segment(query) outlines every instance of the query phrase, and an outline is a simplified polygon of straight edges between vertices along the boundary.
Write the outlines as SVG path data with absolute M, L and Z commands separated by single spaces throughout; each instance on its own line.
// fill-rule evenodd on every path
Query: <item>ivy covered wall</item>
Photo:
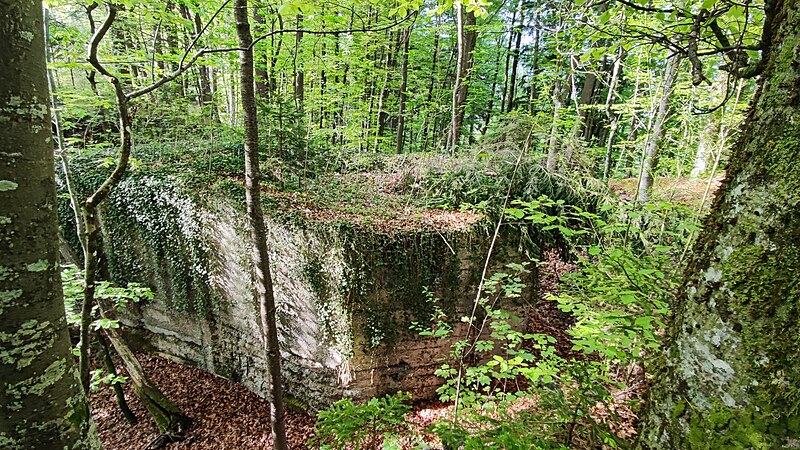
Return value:
M 270 253 L 278 310 L 279 329 L 287 390 L 300 408 L 318 409 L 343 396 L 363 398 L 398 390 L 409 391 L 418 398 L 432 398 L 439 382 L 432 374 L 448 351 L 448 342 L 421 336 L 410 328 L 413 322 L 428 323 L 436 304 L 455 322 L 471 309 L 491 236 L 484 225 L 439 230 L 390 232 L 346 221 L 311 220 L 277 207 L 268 197 L 264 204 L 269 227 Z M 253 291 L 249 240 L 245 222 L 243 189 L 237 182 L 224 179 L 202 189 L 187 188 L 180 179 L 164 175 L 135 173 L 127 177 L 102 210 L 105 260 L 110 277 L 117 282 L 140 281 L 152 286 L 157 296 L 153 303 L 133 305 L 125 320 L 138 346 L 202 368 L 241 383 L 264 396 L 269 382 L 260 338 L 258 309 Z M 508 229 L 495 252 L 493 268 L 523 259 L 517 250 L 519 239 Z M 517 305 L 508 305 L 520 311 L 531 296 L 529 291 Z M 70 214 L 62 214 L 62 230 L 68 231 Z M 534 287 L 534 272 L 527 283 Z

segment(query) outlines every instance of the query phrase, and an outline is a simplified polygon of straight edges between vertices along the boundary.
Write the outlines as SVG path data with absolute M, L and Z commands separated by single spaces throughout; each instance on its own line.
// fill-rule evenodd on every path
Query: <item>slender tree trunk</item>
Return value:
M 692 170 L 690 174 L 691 178 L 697 178 L 701 176 L 706 172 L 719 136 L 722 125 L 720 115 L 717 111 L 706 115 L 708 120 L 700 136 L 697 150 Z M 717 77 L 712 86 L 712 98 L 715 101 L 721 101 L 726 95 L 725 89 L 727 84 L 725 77 Z
M 389 38 L 387 43 L 383 71 L 384 75 L 378 97 L 377 113 L 376 118 L 377 124 L 377 128 L 375 136 L 375 151 L 380 151 L 380 141 L 383 136 L 389 113 L 385 110 L 384 106 L 388 99 L 389 90 L 388 86 L 389 82 L 391 69 L 394 64 L 394 55 L 396 46 L 392 44 L 393 38 L 393 34 L 390 30 L 388 34 Z
M 402 40 L 403 50 L 403 54 L 401 66 L 401 83 L 399 91 L 398 120 L 396 139 L 396 153 L 399 154 L 403 153 L 405 124 L 405 103 L 407 96 L 408 69 L 409 49 L 410 43 L 411 27 L 403 30 Z
M 423 139 L 421 151 L 423 152 L 427 151 L 429 139 L 429 130 L 433 115 L 431 111 L 434 109 L 433 100 L 433 94 L 438 74 L 437 71 L 437 67 L 439 52 L 439 46 L 440 42 L 438 32 L 434 37 L 434 45 L 431 66 L 430 79 L 426 98 L 425 115 L 425 123 L 422 134 L 422 140 Z
M 581 140 L 588 121 L 589 113 L 585 107 L 591 103 L 593 96 L 596 76 L 592 71 L 585 74 L 584 81 L 579 94 L 577 79 L 577 60 L 573 57 L 571 60 L 570 83 L 571 89 L 571 97 L 575 110 L 575 121 L 569 138 L 565 147 L 564 158 L 562 169 L 566 171 L 573 167 L 573 159 L 577 150 L 581 149 L 583 144 Z
M 661 97 L 656 112 L 651 132 L 647 139 L 642 166 L 637 198 L 641 202 L 645 202 L 649 200 L 651 190 L 654 178 L 654 172 L 657 166 L 659 145 L 661 139 L 664 133 L 664 125 L 670 109 L 670 101 L 673 90 L 677 80 L 678 71 L 681 61 L 680 56 L 672 56 L 667 61 L 662 86 Z
M 295 106 L 298 111 L 303 111 L 304 107 L 304 99 L 305 95 L 304 82 L 304 72 L 298 63 L 298 59 L 301 48 L 301 44 L 303 36 L 302 26 L 303 20 L 303 15 L 297 15 L 297 29 L 300 30 L 295 33 L 295 43 L 293 64 L 294 68 L 294 90 Z
M 276 69 L 283 42 L 283 33 L 278 33 L 276 38 L 275 34 L 271 38 L 271 47 L 272 55 L 269 62 L 268 81 L 268 91 L 271 96 L 274 93 L 278 90 L 279 86 L 277 78 Z M 277 14 L 278 31 L 283 30 L 283 17 Z M 275 21 L 273 20 L 272 28 L 274 32 Z
M 513 26 L 516 20 L 517 10 L 512 11 L 511 24 L 508 34 L 508 39 L 505 51 L 505 57 L 503 85 L 501 94 L 500 111 L 501 113 L 505 112 L 505 106 L 507 102 L 509 78 L 509 70 L 511 62 L 511 50 L 514 40 L 514 30 Z
M 612 159 L 613 146 L 619 123 L 620 116 L 612 108 L 621 71 L 622 62 L 624 58 L 624 49 L 620 48 L 619 53 L 612 67 L 612 72 L 607 94 L 604 110 L 606 116 L 609 122 L 609 131 L 606 141 L 606 152 L 604 160 L 603 173 L 603 181 L 609 178 Z
M 537 78 L 539 70 L 540 36 L 540 28 L 538 10 L 534 15 L 534 29 L 533 46 L 534 44 L 533 53 L 533 60 L 531 69 L 529 107 L 529 112 L 532 116 L 535 112 L 535 102 L 538 95 L 537 82 Z
M 245 129 L 245 185 L 248 225 L 253 243 L 254 272 L 256 283 L 257 298 L 260 310 L 262 336 L 270 377 L 271 417 L 273 445 L 276 450 L 287 450 L 284 410 L 280 352 L 277 330 L 276 310 L 268 251 L 266 227 L 260 201 L 260 177 L 258 139 L 258 127 L 254 86 L 253 52 L 250 47 L 252 40 L 248 19 L 247 0 L 234 0 L 234 12 L 238 39 L 240 48 L 248 49 L 240 52 L 240 83 Z
M 115 4 L 108 4 L 108 17 L 90 42 L 88 60 L 95 69 L 106 77 L 113 87 L 117 102 L 120 136 L 120 147 L 116 165 L 110 175 L 103 182 L 99 188 L 81 203 L 81 213 L 83 221 L 83 236 L 81 240 L 84 245 L 84 292 L 81 319 L 80 366 L 81 379 L 88 390 L 89 330 L 92 318 L 91 313 L 94 304 L 98 265 L 98 255 L 101 250 L 99 245 L 101 232 L 98 211 L 98 207 L 111 193 L 121 180 L 127 168 L 132 150 L 131 120 L 129 103 L 132 97 L 125 93 L 120 78 L 106 69 L 98 60 L 97 49 L 116 18 L 117 10 Z M 189 419 L 149 381 L 138 362 L 118 336 L 116 330 L 110 329 L 109 336 L 113 345 L 124 362 L 134 384 L 134 390 L 154 417 L 161 432 L 171 440 L 180 437 L 188 425 Z M 101 309 L 111 310 L 107 306 L 101 305 Z
M 138 419 L 129 406 L 126 400 L 124 392 L 120 383 L 112 382 L 111 386 L 115 396 L 119 408 L 128 423 L 132 425 L 138 423 Z M 107 373 L 113 376 L 117 376 L 118 374 L 106 339 L 98 329 L 95 333 L 96 340 L 100 343 L 102 351 L 102 357 L 104 369 Z
M 485 135 L 488 130 L 489 125 L 493 112 L 494 107 L 495 93 L 497 85 L 497 80 L 499 76 L 500 67 L 501 53 L 496 51 L 496 57 L 494 65 L 495 67 L 495 71 L 492 79 L 486 111 L 483 125 L 480 131 L 481 135 Z M 498 48 L 502 42 L 502 35 L 498 37 L 496 44 Z M 502 104 L 501 109 L 502 111 Z
M 255 89 L 258 96 L 262 98 L 266 98 L 269 96 L 268 79 L 268 73 L 266 67 L 266 63 L 261 56 L 260 58 L 256 58 L 255 71 Z M 253 28 L 256 34 L 257 35 L 263 32 L 266 22 L 258 7 L 254 7 L 252 13 L 253 21 L 255 24 Z
M 217 120 L 218 114 L 213 99 L 212 86 L 209 73 L 209 67 L 205 65 L 201 64 L 198 66 L 200 89 L 199 102 L 201 107 L 209 109 L 211 119 Z M 202 20 L 199 13 L 194 13 L 194 28 L 195 36 L 199 35 L 203 30 Z
M 134 354 L 126 344 L 117 329 L 109 328 L 108 333 L 109 340 L 125 366 L 128 373 L 130 382 L 134 392 L 153 418 L 161 435 L 158 439 L 163 443 L 176 441 L 182 439 L 190 424 L 190 419 L 180 410 L 178 406 L 165 396 L 149 378 Z M 111 306 L 106 304 L 100 304 L 104 317 L 108 317 L 104 312 L 113 310 Z
M 800 447 L 800 415 L 797 392 L 800 385 L 800 353 L 796 352 L 800 336 L 800 292 L 796 278 L 800 270 L 800 216 L 797 211 L 800 194 L 800 93 L 800 68 L 797 63 L 800 52 L 800 3 L 796 0 L 766 3 L 766 44 L 763 55 L 765 64 L 758 89 L 727 168 L 725 180 L 702 227 L 673 309 L 675 316 L 669 328 L 664 367 L 649 393 L 648 409 L 643 417 L 640 447 L 655 449 L 728 449 L 743 448 L 788 449 Z
M 514 45 L 514 49 L 512 54 L 511 71 L 509 77 L 508 94 L 507 98 L 506 111 L 510 113 L 513 109 L 515 97 L 517 72 L 520 58 L 520 50 L 523 32 L 524 20 L 523 1 L 520 0 L 517 7 L 519 18 L 519 22 L 514 31 L 515 40 Z
M 555 172 L 558 166 L 559 152 L 559 143 L 560 123 L 564 100 L 564 95 L 565 91 L 561 77 L 558 70 L 556 70 L 555 79 L 553 89 L 553 109 L 552 122 L 548 145 L 548 155 L 546 161 L 546 167 L 549 172 Z
M 38 449 L 61 448 L 99 449 L 100 445 L 91 423 L 88 404 L 74 371 L 65 317 L 60 276 L 53 151 L 46 66 L 42 2 L 34 0 L 0 0 L 0 8 L 3 12 L 3 24 L 0 28 L 0 77 L 3 81 L 0 91 L 0 163 L 0 251 L 3 267 L 0 280 L 0 355 L 0 440 L 4 448 Z
M 477 39 L 477 33 L 475 29 L 476 19 L 474 12 L 467 12 L 461 3 L 456 4 L 458 44 L 458 57 L 456 66 L 456 78 L 453 89 L 453 96 L 451 116 L 451 123 L 448 138 L 447 147 L 452 155 L 460 143 L 461 131 L 465 114 L 469 77 L 472 65 L 472 55 Z

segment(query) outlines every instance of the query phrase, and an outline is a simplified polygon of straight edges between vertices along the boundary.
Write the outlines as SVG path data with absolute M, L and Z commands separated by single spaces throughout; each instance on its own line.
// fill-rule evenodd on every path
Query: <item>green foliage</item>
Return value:
M 179 310 L 190 310 L 201 314 L 215 306 L 213 295 L 209 290 L 210 282 L 209 256 L 211 251 L 199 207 L 175 179 L 167 179 L 138 174 L 132 174 L 119 184 L 111 196 L 103 211 L 104 216 L 108 218 L 104 223 L 107 232 L 104 244 L 108 258 L 109 270 L 116 281 L 121 282 L 134 281 L 152 283 L 161 300 Z
M 397 441 L 398 436 L 410 430 L 405 417 L 411 410 L 411 406 L 407 403 L 411 396 L 401 392 L 394 395 L 387 395 L 381 398 L 373 398 L 362 404 L 358 404 L 347 398 L 338 401 L 326 409 L 319 412 L 315 429 L 316 437 L 309 442 L 310 446 L 318 445 L 322 449 L 340 449 L 349 446 L 356 450 L 398 449 L 402 448 Z
M 165 165 L 195 164 L 184 155 L 185 160 L 175 160 L 167 147 L 160 155 L 151 150 L 142 152 L 141 166 L 128 172 L 100 208 L 104 235 L 102 245 L 109 274 L 114 282 L 124 285 L 133 282 L 146 284 L 153 287 L 159 299 L 179 310 L 186 310 L 202 313 L 215 306 L 215 299 L 209 290 L 209 243 L 198 203 L 202 197 L 198 191 L 190 195 L 189 184 L 199 182 L 190 178 L 195 171 L 182 171 L 184 178 L 166 177 L 161 172 Z M 71 169 L 78 196 L 83 199 L 96 189 L 110 171 L 102 152 L 71 159 Z M 78 247 L 74 229 L 74 215 L 70 212 L 68 198 L 63 198 L 59 204 L 61 226 L 77 253 Z M 220 172 L 226 170 L 227 159 L 219 155 L 216 161 L 220 161 L 213 169 Z M 159 156 L 163 162 L 158 164 Z M 205 177 L 201 171 L 199 177 Z
M 555 336 L 520 332 L 519 319 L 495 306 L 501 299 L 518 297 L 524 288 L 519 274 L 527 270 L 525 264 L 510 264 L 508 273 L 496 273 L 486 280 L 476 317 L 463 317 L 473 331 L 471 338 L 454 343 L 451 358 L 435 373 L 446 381 L 439 391 L 442 401 L 459 401 L 458 415 L 451 421 L 437 423 L 432 429 L 449 448 L 570 448 L 575 445 L 618 447 L 629 443 L 612 428 L 621 424 L 614 412 L 636 407 L 619 395 L 645 383 L 659 350 L 671 299 L 679 280 L 677 263 L 697 226 L 690 210 L 664 202 L 644 205 L 603 205 L 596 214 L 544 197 L 529 201 L 517 201 L 505 211 L 510 220 L 525 222 L 541 232 L 557 233 L 577 258 L 577 270 L 564 276 L 560 289 L 543 301 L 553 301 L 575 321 L 568 332 L 572 347 L 568 354 L 558 350 Z M 452 333 L 445 314 L 437 310 L 434 326 L 422 334 L 446 338 Z M 558 206 L 558 216 L 547 212 Z
M 124 376 L 115 375 L 110 373 L 106 373 L 103 369 L 99 368 L 91 371 L 91 382 L 90 386 L 92 391 L 98 390 L 101 385 L 108 384 L 123 384 L 128 381 L 128 377 Z
M 492 153 L 480 152 L 470 158 L 466 158 L 442 169 L 434 169 L 424 176 L 422 183 L 429 205 L 446 209 L 464 207 L 481 209 L 499 212 L 506 197 L 533 200 L 543 195 L 568 204 L 578 205 L 588 210 L 593 210 L 606 192 L 604 187 L 587 178 L 569 177 L 547 171 L 535 156 L 526 156 L 517 161 L 517 152 L 501 151 Z
M 128 283 L 125 287 L 116 286 L 106 281 L 101 280 L 96 283 L 95 298 L 102 302 L 107 302 L 114 307 L 117 313 L 122 312 L 130 302 L 148 301 L 153 299 L 153 292 L 148 288 L 138 283 Z M 78 268 L 72 265 L 63 265 L 61 274 L 67 322 L 71 326 L 80 326 L 80 306 L 83 302 L 84 280 L 82 273 Z M 119 321 L 99 316 L 98 311 L 99 307 L 95 305 L 92 312 L 93 321 L 91 327 L 95 330 L 119 327 Z

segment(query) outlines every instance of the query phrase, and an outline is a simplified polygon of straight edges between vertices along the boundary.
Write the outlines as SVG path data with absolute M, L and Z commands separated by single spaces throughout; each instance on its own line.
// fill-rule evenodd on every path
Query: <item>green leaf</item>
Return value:
M 717 2 L 717 0 L 704 0 L 701 7 L 703 9 L 710 10 Z

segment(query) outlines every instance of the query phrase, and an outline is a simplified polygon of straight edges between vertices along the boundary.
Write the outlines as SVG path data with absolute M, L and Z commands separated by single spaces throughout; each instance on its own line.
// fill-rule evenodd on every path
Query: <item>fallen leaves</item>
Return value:
M 187 367 L 157 356 L 147 355 L 138 355 L 143 366 L 156 385 L 186 413 L 193 419 L 185 440 L 167 445 L 169 449 L 225 450 L 230 449 L 271 449 L 270 412 L 269 403 L 240 385 L 197 368 Z M 139 419 L 139 424 L 132 426 L 127 424 L 117 406 L 111 389 L 105 388 L 92 395 L 92 413 L 104 448 L 108 450 L 142 449 L 158 435 L 155 424 L 127 384 L 124 389 L 130 406 Z M 314 419 L 305 414 L 288 412 L 286 418 L 289 447 L 293 449 L 307 449 L 305 442 L 313 436 Z

